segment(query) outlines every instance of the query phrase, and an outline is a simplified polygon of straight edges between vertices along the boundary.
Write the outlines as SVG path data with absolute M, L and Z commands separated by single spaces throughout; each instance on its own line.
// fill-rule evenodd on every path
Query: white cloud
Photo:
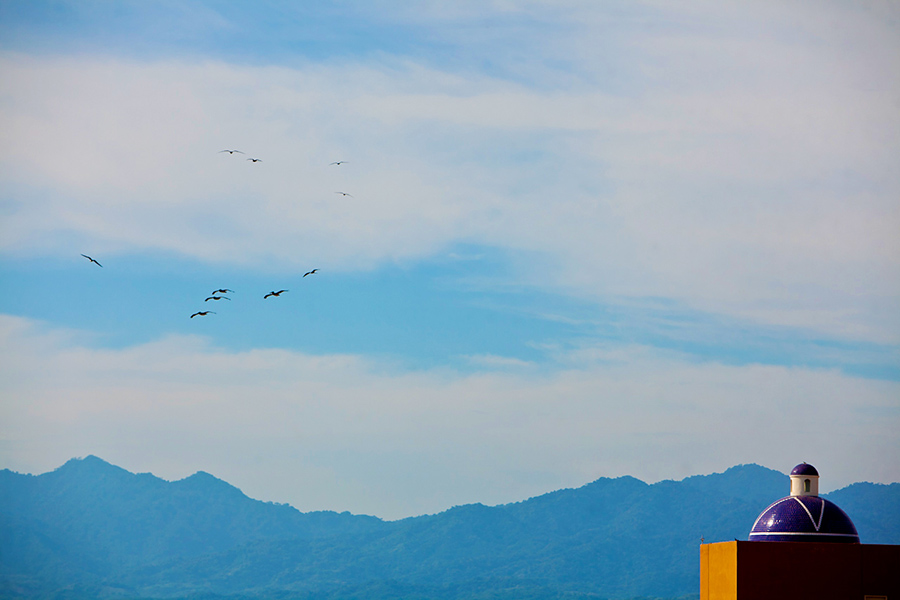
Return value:
M 644 347 L 582 350 L 566 370 L 554 373 L 505 369 L 467 375 L 441 369 L 410 373 L 354 356 L 314 356 L 281 350 L 223 351 L 196 337 L 172 337 L 121 350 L 96 349 L 79 343 L 77 336 L 45 329 L 17 317 L 0 318 L 0 392 L 5 399 L 0 410 L 0 458 L 5 468 L 42 473 L 73 457 L 92 453 L 131 470 L 176 479 L 204 469 L 242 488 L 251 497 L 289 503 L 303 510 L 326 509 L 348 510 L 391 518 L 436 511 L 465 502 L 497 503 L 518 500 L 564 486 L 580 485 L 601 476 L 630 474 L 649 481 L 718 471 L 738 463 L 755 462 L 784 471 L 803 459 L 818 465 L 828 490 L 863 479 L 884 482 L 900 480 L 898 466 L 882 457 L 898 454 L 900 383 L 851 378 L 832 371 L 760 366 L 733 367 L 712 363 L 694 363 Z
M 540 32 L 550 58 L 570 56 L 574 82 L 558 86 L 507 82 L 493 74 L 451 72 L 397 57 L 377 62 L 281 67 L 234 66 L 213 61 L 137 62 L 105 57 L 43 58 L 6 54 L 0 61 L 6 84 L 0 120 L 7 142 L 0 152 L 2 194 L 15 208 L 3 223 L 3 250 L 8 253 L 52 252 L 71 242 L 70 233 L 109 253 L 147 247 L 268 268 L 301 268 L 311 260 L 332 269 L 367 269 L 386 261 L 418 260 L 461 240 L 540 255 L 547 269 L 519 273 L 527 282 L 585 296 L 668 297 L 708 311 L 741 315 L 771 323 L 809 327 L 833 334 L 895 343 L 900 337 L 900 236 L 900 185 L 893 159 L 900 153 L 900 123 L 896 23 L 851 7 L 832 5 L 823 11 L 755 4 L 700 9 L 645 5 L 620 18 L 575 2 L 559 10 L 536 2 L 519 9 L 498 2 L 489 15 L 549 16 L 557 26 Z M 435 5 L 421 14 L 394 13 L 392 18 L 459 23 L 478 18 L 471 5 L 449 11 Z M 261 164 L 216 152 L 234 146 L 263 159 Z M 609 33 L 619 23 L 626 31 L 602 37 L 602 54 L 594 47 L 597 29 Z M 500 55 L 521 71 L 532 55 Z M 525 35 L 527 19 L 505 31 L 504 36 Z M 458 41 L 466 32 L 453 26 L 439 34 Z M 534 75 L 559 83 L 536 65 Z
M 538 366 L 531 362 L 516 358 L 487 354 L 481 355 L 472 355 L 464 357 L 468 362 L 476 366 L 499 370 L 510 369 L 536 368 Z

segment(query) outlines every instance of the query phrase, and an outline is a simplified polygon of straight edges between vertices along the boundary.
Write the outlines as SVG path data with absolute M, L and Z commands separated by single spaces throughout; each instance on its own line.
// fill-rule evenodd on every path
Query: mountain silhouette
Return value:
M 561 490 L 498 507 L 476 504 L 454 507 L 441 513 L 387 522 L 374 517 L 331 512 L 302 513 L 287 505 L 257 501 L 204 471 L 172 483 L 148 474 L 133 474 L 93 456 L 69 461 L 54 471 L 36 476 L 0 470 L 0 596 L 7 598 L 187 598 L 212 597 L 329 599 L 334 598 L 556 598 L 696 597 L 699 587 L 698 543 L 746 538 L 756 516 L 771 503 L 789 492 L 788 476 L 757 465 L 739 465 L 722 473 L 648 484 L 632 477 L 602 478 L 576 489 Z M 827 495 L 852 517 L 864 543 L 900 543 L 900 484 L 857 483 Z

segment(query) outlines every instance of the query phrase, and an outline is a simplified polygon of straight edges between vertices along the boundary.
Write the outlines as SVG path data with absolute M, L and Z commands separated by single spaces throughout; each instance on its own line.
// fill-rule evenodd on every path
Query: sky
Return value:
M 858 481 L 900 482 L 900 8 L 891 2 L 638 2 L 626 1 L 293 2 L 0 0 L 0 455 L 0 468 L 38 474 L 90 453 L 129 470 L 176 480 L 205 470 L 261 500 L 398 519 L 469 503 L 502 504 L 603 478 L 630 475 L 649 482 L 721 471 L 752 462 L 785 472 L 804 460 L 818 467 L 824 492 Z M 205 300 L 222 287 L 228 300 Z

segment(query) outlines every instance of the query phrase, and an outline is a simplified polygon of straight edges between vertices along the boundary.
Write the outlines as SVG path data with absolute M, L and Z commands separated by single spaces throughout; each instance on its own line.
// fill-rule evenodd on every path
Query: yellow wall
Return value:
M 737 600 L 737 541 L 701 545 L 700 600 Z

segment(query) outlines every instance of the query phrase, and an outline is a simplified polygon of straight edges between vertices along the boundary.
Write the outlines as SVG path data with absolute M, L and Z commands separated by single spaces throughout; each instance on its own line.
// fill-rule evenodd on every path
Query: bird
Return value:
M 319 270 L 316 268 L 304 274 L 303 277 L 306 277 L 307 275 L 314 274 Z
M 342 164 L 347 163 L 347 161 L 336 161 L 329 164 L 331 165 L 335 165 L 339 166 Z
M 212 295 L 214 296 L 207 297 L 204 301 L 226 299 L 231 300 L 231 299 L 225 296 L 220 296 Z
M 196 316 L 205 316 L 209 314 L 216 314 L 215 312 L 211 311 L 198 311 L 190 316 L 190 318 L 194 318 Z
M 210 293 L 213 295 L 229 293 L 234 293 L 233 290 L 227 289 L 219 289 L 212 292 Z
M 98 265 L 98 266 L 102 267 L 102 265 L 97 261 L 91 257 L 87 255 L 82 254 L 80 255 L 84 257 L 87 259 L 91 262 Z
M 277 292 L 273 291 L 272 291 L 264 296 L 264 300 L 271 296 L 279 297 L 282 293 L 289 291 L 290 290 L 281 290 Z
M 343 192 L 337 191 L 336 194 L 341 194 L 339 195 L 353 197 L 351 194 Z
M 230 150 L 226 149 L 219 152 L 220 153 L 226 152 L 230 154 L 239 153 L 244 154 L 244 152 L 237 150 Z
M 258 162 L 262 162 L 262 160 L 257 158 L 249 158 L 246 160 L 251 161 L 255 163 Z

